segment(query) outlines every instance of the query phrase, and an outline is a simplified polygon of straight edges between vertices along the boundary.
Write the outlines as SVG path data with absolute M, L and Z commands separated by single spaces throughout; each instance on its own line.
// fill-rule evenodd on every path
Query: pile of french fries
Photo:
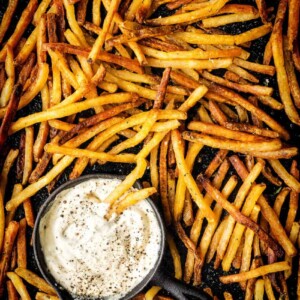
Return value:
M 300 190 L 298 159 L 298 148 L 291 144 L 287 124 L 281 124 L 269 113 L 276 111 L 278 115 L 286 115 L 294 126 L 299 126 L 300 91 L 298 82 L 300 67 L 299 42 L 299 18 L 300 2 L 296 0 L 281 0 L 268 3 L 264 0 L 249 1 L 250 4 L 234 4 L 227 0 L 29 0 L 15 25 L 13 17 L 23 1 L 9 0 L 0 23 L 0 177 L 0 299 L 58 299 L 54 290 L 38 275 L 28 269 L 27 250 L 32 246 L 28 235 L 35 222 L 35 195 L 45 188 L 51 193 L 62 174 L 69 174 L 69 179 L 78 178 L 89 165 L 110 163 L 134 164 L 134 168 L 120 185 L 104 201 L 110 203 L 108 218 L 147 197 L 151 197 L 162 207 L 165 223 L 170 230 L 167 240 L 174 264 L 174 277 L 196 286 L 206 283 L 206 291 L 216 298 L 234 299 L 228 291 L 221 295 L 213 295 L 214 291 L 202 270 L 211 262 L 218 273 L 231 272 L 218 278 L 226 291 L 229 283 L 238 283 L 246 299 L 289 299 L 288 278 L 299 274 L 296 295 L 300 298 L 300 264 L 297 272 L 294 261 L 297 257 L 300 243 L 298 203 Z M 252 61 L 251 45 L 261 37 L 267 41 L 262 61 Z M 223 26 L 248 21 L 256 25 L 250 29 L 234 35 L 222 30 Z M 160 287 L 154 286 L 134 299 L 172 299 L 159 294 Z M 279 96 L 274 96 L 274 87 L 267 86 L 270 77 L 277 78 Z M 144 188 L 138 191 L 128 192 L 138 178 L 143 180 Z M 177 250 L 179 241 L 188 249 L 186 257 Z M 162 6 L 169 14 L 157 17 Z M 266 187 L 277 191 L 267 198 Z M 207 151 L 212 153 L 210 161 L 204 156 Z M 12 147 L 12 140 L 18 140 L 17 147 Z M 9 183 L 14 183 L 12 192 Z M 283 207 L 288 207 L 285 215 Z

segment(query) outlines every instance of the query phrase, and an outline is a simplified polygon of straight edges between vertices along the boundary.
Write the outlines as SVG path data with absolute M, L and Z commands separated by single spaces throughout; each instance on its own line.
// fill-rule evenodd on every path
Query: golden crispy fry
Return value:
M 48 136 L 49 132 L 49 126 L 47 122 L 42 122 L 39 127 L 39 130 L 33 146 L 33 157 L 35 162 L 38 162 L 41 157 L 43 153 L 43 148 L 47 141 Z M 48 109 L 49 107 L 50 99 L 49 90 L 47 85 L 46 83 L 41 92 L 42 106 L 42 110 L 44 111 Z
M 299 234 L 300 226 L 298 222 L 293 222 L 293 223 L 290 230 L 290 235 L 289 237 L 291 241 L 294 245 L 296 245 Z M 284 272 L 284 275 L 285 279 L 288 279 L 292 274 L 292 268 Z M 292 264 L 292 257 L 287 257 L 289 256 L 285 255 L 285 261 L 287 261 L 291 266 Z
M 27 300 L 31 300 L 31 298 L 29 294 L 25 285 L 22 280 L 16 273 L 12 272 L 7 272 L 7 276 L 11 281 L 16 289 L 18 293 L 21 297 L 21 299 Z
M 15 273 L 26 281 L 30 284 L 34 286 L 39 290 L 48 294 L 52 295 L 56 295 L 56 291 L 43 279 L 31 271 L 27 269 L 20 267 L 18 267 L 15 271 Z
M 209 222 L 213 221 L 215 218 L 215 216 L 208 204 L 204 201 L 203 197 L 198 188 L 191 174 L 188 169 L 188 167 L 184 159 L 183 150 L 183 141 L 178 130 L 173 130 L 171 135 L 172 139 L 172 143 L 175 154 L 177 165 L 179 169 L 179 172 L 183 175 L 185 183 L 193 198 L 195 202 L 202 211 L 203 215 L 207 218 Z
M 228 1 L 224 0 L 218 0 L 213 3 L 208 5 L 202 9 L 196 10 L 192 12 L 184 13 L 166 17 L 149 20 L 145 22 L 150 25 L 157 26 L 176 24 L 190 22 L 198 21 L 205 18 L 206 17 L 213 15 L 223 7 Z
M 110 193 L 104 201 L 110 203 L 111 205 L 118 199 L 127 191 L 132 187 L 136 180 L 137 180 L 143 175 L 145 170 L 147 166 L 145 159 L 141 158 L 137 158 L 137 163 L 136 167 L 123 181 L 114 191 Z
M 202 74 L 204 78 L 205 78 L 218 84 L 237 90 L 241 92 L 250 93 L 256 95 L 269 96 L 273 93 L 273 89 L 268 87 L 256 85 L 250 85 L 234 83 L 220 77 L 214 75 L 206 71 L 205 70 Z
M 35 9 L 37 8 L 38 2 L 37 0 L 30 0 L 27 6 L 22 13 L 22 14 L 16 26 L 14 32 L 10 37 L 3 48 L 0 52 L 0 61 L 4 61 L 6 56 L 7 50 L 7 46 L 9 46 L 13 48 L 16 46 L 23 34 L 31 20 L 33 16 Z
M 132 163 L 136 162 L 135 161 L 135 155 L 133 154 L 124 154 L 114 155 L 103 152 L 97 152 L 84 149 L 75 149 L 62 146 L 60 146 L 53 144 L 46 144 L 45 147 L 45 151 L 51 153 L 60 153 L 60 154 L 72 156 L 77 157 L 94 158 L 94 159 L 103 161 L 108 162 Z
M 27 182 L 32 170 L 33 164 L 33 152 L 34 132 L 34 128 L 32 127 L 26 127 L 25 130 L 26 134 L 25 135 L 25 146 L 24 165 L 24 169 L 23 174 L 22 183 L 24 186 Z
M 20 99 L 21 94 L 22 90 L 22 85 L 18 84 L 14 86 L 14 87 L 9 103 L 7 107 L 4 111 L 3 118 L 0 128 L 0 152 L 1 152 L 8 135 L 8 131 L 11 126 L 11 123 L 16 113 Z
M 214 34 L 214 35 L 202 33 L 194 32 L 178 32 L 173 35 L 175 37 L 192 44 L 218 45 L 220 44 L 227 45 L 238 45 L 254 40 L 263 36 L 269 33 L 271 29 L 270 23 L 266 25 L 263 25 L 237 35 L 228 35 Z M 163 18 L 159 19 L 163 21 Z
M 229 67 L 232 63 L 232 59 L 230 58 L 220 58 L 205 60 L 194 60 L 196 59 L 184 60 L 185 59 L 177 60 L 167 59 L 163 60 L 152 58 L 147 58 L 147 63 L 145 63 L 145 66 L 153 67 L 158 68 L 166 68 L 170 67 L 176 69 L 188 68 L 201 70 L 202 69 L 216 69 Z
M 265 65 L 251 62 L 244 60 L 240 58 L 234 58 L 233 62 L 237 65 L 246 69 L 257 72 L 258 73 L 266 74 L 272 76 L 275 74 L 275 68 L 272 66 Z
M 245 228 L 246 227 L 240 224 L 236 224 L 231 236 L 225 255 L 222 262 L 222 266 L 224 271 L 228 271 L 230 269 L 231 265 L 232 262 L 237 251 L 243 235 Z M 245 216 L 250 216 L 251 212 L 255 206 L 256 202 L 267 186 L 264 184 L 257 184 L 252 187 L 246 200 L 241 211 Z
M 7 53 L 5 61 L 5 69 L 7 76 L 7 78 L 1 91 L 0 102 L 0 107 L 3 107 L 7 105 L 12 94 L 15 81 L 15 71 L 13 57 L 14 55 L 11 47 L 7 45 Z
M 6 32 L 8 29 L 11 22 L 11 20 L 16 9 L 18 2 L 18 0 L 10 0 L 8 3 L 8 5 L 4 14 L 1 21 L 0 28 L 0 43 L 1 43 L 4 37 Z
M 259 14 L 247 13 L 233 13 L 231 14 L 230 14 L 219 16 L 210 17 L 203 20 L 202 19 L 202 24 L 204 28 L 208 28 L 221 26 L 233 23 L 239 22 L 243 22 L 256 19 L 259 18 Z
M 143 72 L 138 62 L 129 58 L 120 56 L 105 52 L 106 51 L 99 51 L 97 55 L 97 58 L 101 59 L 101 60 L 109 63 L 113 63 L 117 64 L 137 73 L 142 74 Z M 42 45 L 44 46 L 42 47 L 48 51 L 52 49 L 66 53 L 78 55 L 85 57 L 89 57 L 88 56 L 89 51 L 85 49 L 90 49 L 89 47 L 85 48 L 78 46 L 71 45 L 62 43 L 50 43 Z
M 288 25 L 287 32 L 288 44 L 288 48 L 291 52 L 292 51 L 294 47 L 294 43 L 296 43 L 297 36 L 299 33 L 299 18 L 300 8 L 299 1 L 294 0 L 290 0 L 288 4 L 289 8 L 288 13 Z
M 137 191 L 131 192 L 130 192 L 121 200 L 111 206 L 111 212 L 116 212 L 117 214 L 121 214 L 124 210 L 133 205 L 137 204 L 138 202 L 148 198 L 152 195 L 157 192 L 155 188 L 153 187 L 148 187 L 150 188 L 145 188 Z M 108 212 L 108 215 L 110 215 L 110 212 Z
M 298 180 L 286 170 L 279 160 L 273 159 L 269 159 L 268 161 L 271 166 L 278 176 L 293 190 L 298 193 L 300 193 L 300 184 Z
M 265 141 L 245 142 L 216 137 L 214 137 L 204 134 L 199 134 L 194 132 L 186 131 L 183 134 L 183 138 L 191 142 L 197 142 L 214 148 L 218 148 L 240 152 L 244 152 L 245 149 L 247 149 L 247 153 L 251 153 L 253 151 L 268 151 L 277 150 L 281 148 L 281 143 L 279 139 L 274 139 L 270 141 Z
M 289 256 L 294 256 L 296 253 L 296 249 L 289 239 L 287 235 L 285 230 L 281 224 L 276 213 L 270 206 L 267 201 L 263 196 L 258 199 L 258 203 L 261 209 L 263 215 L 270 225 L 271 230 L 273 235 L 283 248 Z M 237 156 L 233 156 L 229 159 L 237 172 L 244 181 L 249 174 L 246 168 Z
M 247 272 L 232 275 L 222 276 L 220 277 L 220 281 L 225 284 L 234 282 L 238 282 L 261 276 L 268 274 L 287 270 L 291 268 L 289 264 L 288 263 L 284 261 L 285 262 L 279 262 L 268 265 L 263 266 Z
M 8 300 L 18 300 L 19 298 L 18 299 L 18 294 L 12 282 L 10 281 L 12 280 L 7 280 L 6 284 L 7 290 L 7 294 Z
M 171 213 L 168 196 L 168 184 L 167 175 L 168 177 L 167 168 L 167 157 L 168 149 L 170 142 L 170 134 L 167 134 L 161 142 L 160 148 L 159 163 L 159 189 L 161 201 L 163 209 L 164 217 L 167 226 L 169 226 L 170 225 L 172 220 Z
M 73 157 L 66 156 L 57 163 L 48 173 L 32 184 L 26 187 L 24 190 L 7 202 L 6 207 L 8 211 L 16 208 L 17 207 L 27 199 L 32 196 L 52 181 L 58 175 L 66 168 L 71 164 L 74 159 Z
M 182 215 L 182 214 L 184 207 L 184 202 L 186 190 L 186 185 L 184 179 L 183 174 L 179 173 L 178 179 L 176 187 L 175 199 L 174 208 L 174 220 L 179 221 Z M 199 144 L 195 143 L 191 144 L 188 150 L 186 157 L 186 163 L 189 171 L 191 171 L 195 160 L 197 156 L 203 147 L 204 146 L 199 143 Z
M 45 111 L 41 112 L 21 118 L 12 125 L 10 133 L 13 133 L 36 123 L 48 120 L 62 117 L 71 115 L 93 107 L 110 103 L 120 103 L 127 102 L 133 99 L 135 97 L 130 93 L 118 93 L 110 95 L 99 96 L 93 99 L 89 99 L 78 103 L 72 103 L 55 109 L 55 107 L 50 110 Z
M 167 241 L 173 260 L 174 267 L 175 273 L 175 278 L 180 280 L 182 277 L 182 271 L 180 255 L 175 242 L 173 238 L 170 234 L 167 234 Z
M 35 297 L 36 300 L 59 300 L 59 297 L 47 294 L 41 292 L 37 292 L 36 296 Z
M 289 209 L 286 221 L 285 228 L 287 232 L 290 232 L 292 228 L 293 224 L 295 220 L 298 209 L 299 193 L 298 193 L 293 190 L 292 190 L 290 194 L 290 198 Z M 298 169 L 296 160 L 293 160 L 290 171 L 291 175 L 294 176 L 295 179 L 299 181 L 299 169 Z
M 295 106 L 300 109 L 300 89 L 295 70 L 292 58 L 291 52 L 288 50 L 287 39 L 284 39 L 283 48 L 284 46 L 284 60 L 290 89 L 294 102 Z
M 274 63 L 276 68 L 277 74 L 277 80 L 279 88 L 280 95 L 283 103 L 285 111 L 290 120 L 294 123 L 300 125 L 300 117 L 297 111 L 291 98 L 290 91 L 287 74 L 285 67 L 283 47 L 283 36 L 282 29 L 285 14 L 287 7 L 287 2 L 289 2 L 285 0 L 280 1 L 277 13 L 276 20 L 273 31 L 271 39 L 272 39 L 272 48 Z
M 204 176 L 199 175 L 199 180 L 210 195 L 226 210 L 230 213 L 231 217 L 233 218 L 238 222 L 248 227 L 255 231 L 259 238 L 267 242 L 269 247 L 278 255 L 282 255 L 283 251 L 273 239 L 267 234 L 254 222 L 249 218 L 244 215 L 237 209 L 235 205 L 233 205 L 229 202 L 227 200 L 217 189 L 212 186 L 208 179 L 204 178 Z
M 242 255 L 242 260 L 240 270 L 240 272 L 244 272 L 249 270 L 250 269 L 252 250 L 252 246 L 254 238 L 254 232 L 248 228 L 247 227 L 245 234 L 245 240 Z M 250 218 L 255 222 L 257 222 L 259 213 L 260 213 L 260 209 L 259 206 L 255 205 L 251 213 Z M 246 288 L 246 282 L 240 282 L 241 287 L 244 289 Z
M 26 231 L 27 223 L 25 218 L 22 218 L 19 223 L 19 227 L 17 239 L 17 261 L 18 267 L 26 268 L 27 266 L 27 258 Z
M 107 32 L 109 32 L 109 29 L 113 21 L 113 19 L 114 15 L 117 10 L 120 3 L 120 0 L 113 0 L 110 4 L 109 9 L 104 20 L 102 31 L 98 37 L 97 38 L 88 56 L 88 60 L 91 62 L 95 61 L 99 52 L 102 48 L 103 44 L 104 44 Z
M 0 296 L 3 297 L 4 287 L 4 283 L 5 275 L 8 270 L 9 262 L 11 255 L 14 243 L 16 237 L 18 232 L 19 226 L 18 222 L 14 221 L 11 221 L 8 225 L 5 231 L 5 237 L 4 235 L 3 246 L 1 243 L 1 248 L 0 271 Z

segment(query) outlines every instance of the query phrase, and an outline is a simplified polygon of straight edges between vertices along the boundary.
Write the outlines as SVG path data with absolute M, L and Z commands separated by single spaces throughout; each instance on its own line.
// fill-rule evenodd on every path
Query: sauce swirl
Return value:
M 155 265 L 159 256 L 161 241 L 161 231 L 154 211 L 148 201 L 144 200 L 126 210 L 120 216 L 114 216 L 108 221 L 104 218 L 109 205 L 101 201 L 120 184 L 120 179 L 111 179 L 99 178 L 85 181 L 69 189 L 64 190 L 57 195 L 51 207 L 41 219 L 39 230 L 42 249 L 48 269 L 58 283 L 71 293 L 77 299 L 103 298 L 111 300 L 120 299 L 140 283 Z

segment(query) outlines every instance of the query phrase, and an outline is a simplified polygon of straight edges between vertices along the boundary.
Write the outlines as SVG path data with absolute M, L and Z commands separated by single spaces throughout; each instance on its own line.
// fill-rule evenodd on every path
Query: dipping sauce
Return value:
M 55 198 L 51 207 L 42 218 L 39 227 L 40 240 L 47 267 L 56 281 L 73 295 L 75 299 L 89 299 L 93 298 L 118 299 L 122 298 L 142 281 L 156 264 L 159 254 L 161 243 L 161 231 L 154 211 L 149 202 L 144 200 L 126 210 L 119 216 L 114 215 L 108 222 L 104 217 L 108 209 L 109 204 L 101 202 L 121 183 L 119 179 L 96 178 L 81 183 L 69 189 L 61 191 Z

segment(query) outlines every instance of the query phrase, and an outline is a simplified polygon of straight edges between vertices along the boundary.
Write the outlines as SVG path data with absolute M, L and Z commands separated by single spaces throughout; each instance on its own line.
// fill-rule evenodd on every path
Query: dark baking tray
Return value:
M 211 287 L 215 295 L 222 299 L 223 292 L 227 291 L 231 292 L 235 300 L 243 299 L 243 294 L 238 285 L 239 284 L 222 285 L 218 279 L 223 273 L 220 269 L 215 270 L 212 263 L 205 266 L 203 270 L 203 287 L 207 286 Z M 289 144 L 299 147 L 300 135 L 300 127 L 290 122 L 283 111 L 274 111 L 268 107 L 263 107 L 266 111 L 282 124 L 289 130 L 291 137 Z M 103 165 L 95 165 L 86 169 L 83 174 L 105 173 L 122 175 L 126 175 L 133 169 L 133 165 L 110 163 Z M 251 54 L 250 61 L 261 62 L 265 46 L 269 36 L 266 36 L 253 42 L 250 49 Z M 259 20 L 258 20 L 224 26 L 222 29 L 229 33 L 236 34 L 246 31 L 260 24 Z M 201 152 L 201 164 L 196 164 L 195 169 L 195 174 L 200 172 L 204 169 L 217 152 L 208 148 Z M 33 112 L 41 110 L 40 98 L 38 97 L 29 105 L 17 113 L 17 117 L 23 116 Z M 44 188 L 32 198 L 34 209 L 36 214 L 48 195 L 46 188 Z M 6 36 L 9 36 L 18 20 L 24 7 L 26 7 L 28 0 L 21 0 L 19 3 L 10 28 Z M 270 86 L 274 88 L 274 97 L 279 99 L 278 86 L 277 88 L 276 76 L 272 77 L 259 74 L 255 74 L 262 82 L 267 79 Z M 288 282 L 290 299 L 296 299 L 297 274 L 294 272 Z M 28 250 L 28 268 L 39 274 L 40 274 L 33 255 L 33 249 L 29 245 Z M 19 148 L 20 133 L 16 133 L 13 137 L 9 137 L 6 144 L 7 148 Z M 12 169 L 9 178 L 6 201 L 10 197 L 14 183 L 16 183 L 15 169 Z M 164 269 L 172 275 L 173 270 L 173 266 L 171 257 L 168 252 L 163 261 Z M 68 174 L 71 168 L 70 166 L 64 173 L 56 184 L 56 188 L 68 180 Z M 8 0 L 0 0 L 0 21 L 7 5 Z M 185 257 L 186 251 L 180 240 L 176 239 L 176 234 L 174 233 L 176 240 L 183 258 Z M 168 10 L 163 5 L 155 15 L 165 15 L 169 14 Z M 231 3 L 250 4 L 255 4 L 255 1 L 249 0 L 239 0 Z M 18 220 L 24 217 L 22 209 L 17 210 L 16 220 Z M 29 287 L 28 289 L 33 299 L 37 289 Z M 27 37 L 33 28 L 30 25 L 28 29 L 25 33 Z M 30 240 L 32 231 L 28 228 L 28 240 Z M 278 0 L 276 0 L 269 4 L 276 7 Z M 271 198 L 274 191 L 271 189 L 267 190 Z M 149 179 L 149 175 L 147 172 L 144 177 L 145 180 Z M 294 264 L 298 263 L 297 259 L 294 259 Z M 184 258 L 181 263 L 184 267 Z M 299 156 L 295 158 L 299 161 Z M 287 211 L 287 207 L 282 208 Z

